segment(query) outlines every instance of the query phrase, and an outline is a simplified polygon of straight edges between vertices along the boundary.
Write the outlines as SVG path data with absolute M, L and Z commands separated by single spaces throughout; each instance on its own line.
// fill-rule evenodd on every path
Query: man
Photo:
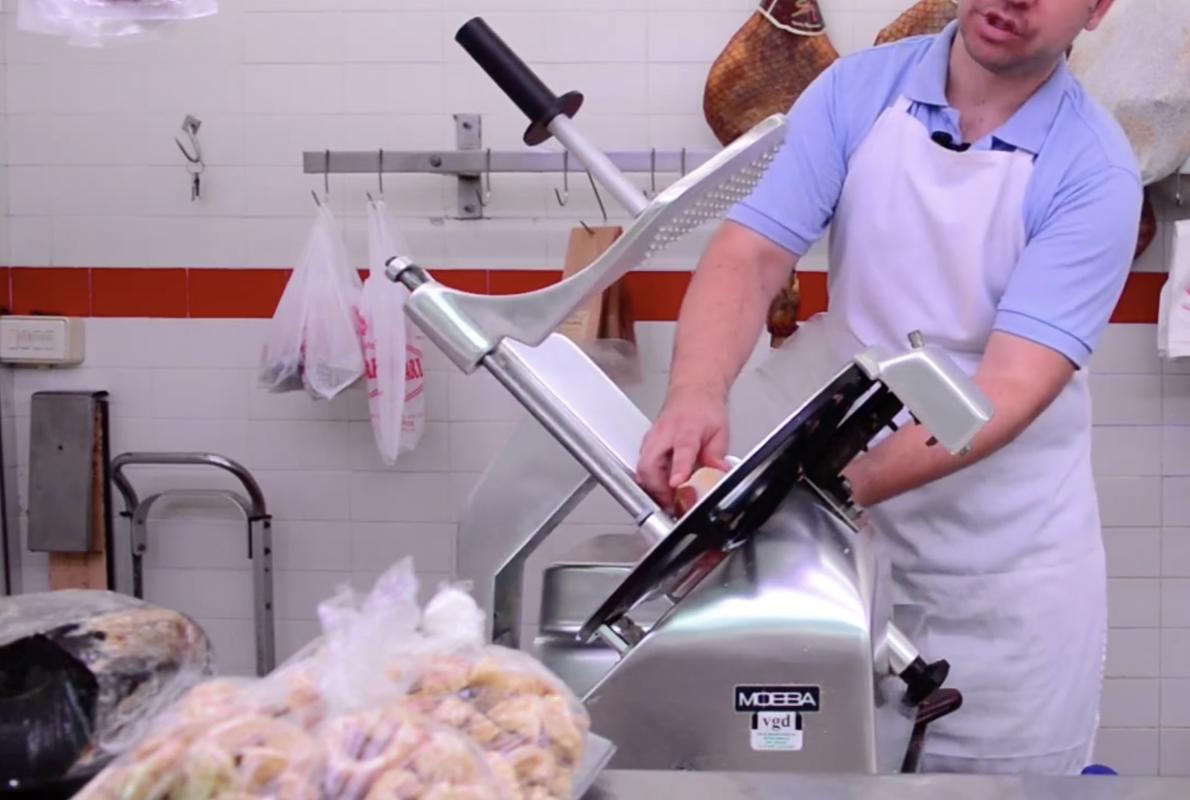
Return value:
M 1142 193 L 1134 157 L 1120 129 L 1084 92 L 1065 65 L 1065 54 L 1080 31 L 1097 27 L 1114 0 L 958 0 L 958 17 L 943 33 L 870 49 L 839 60 L 807 90 L 790 111 L 788 139 L 758 189 L 731 213 L 702 258 L 682 307 L 667 399 L 641 450 L 637 479 L 663 504 L 698 465 L 727 467 L 727 396 L 760 334 L 768 302 L 815 240 L 830 226 L 828 328 L 865 345 L 905 348 L 907 334 L 916 329 L 964 368 L 992 401 L 996 414 L 965 457 L 927 446 L 928 432 L 905 425 L 847 467 L 846 477 L 889 553 L 900 599 L 924 605 L 929 614 L 928 655 L 952 662 L 951 684 L 964 692 L 965 708 L 931 728 L 922 769 L 936 771 L 1077 774 L 1089 761 L 1095 733 L 1106 635 L 1105 567 L 1090 459 L 1090 407 L 1084 367 L 1122 291 L 1135 245 Z M 799 363 L 777 353 L 779 369 L 795 374 Z

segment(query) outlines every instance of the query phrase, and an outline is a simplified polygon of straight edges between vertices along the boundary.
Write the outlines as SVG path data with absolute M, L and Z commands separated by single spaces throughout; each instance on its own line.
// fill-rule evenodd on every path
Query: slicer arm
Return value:
M 917 421 L 921 423 L 940 444 L 952 453 L 964 453 L 968 451 L 974 438 L 993 416 L 993 406 L 985 394 L 952 360 L 925 343 L 919 331 L 909 335 L 911 348 L 902 354 L 890 355 L 878 347 L 869 348 L 856 356 L 854 361 L 871 379 L 880 381 L 896 395 Z

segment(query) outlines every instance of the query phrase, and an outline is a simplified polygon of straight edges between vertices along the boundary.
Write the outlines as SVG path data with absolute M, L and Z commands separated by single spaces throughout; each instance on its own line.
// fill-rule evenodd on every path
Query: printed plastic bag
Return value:
M 105 41 L 149 37 L 178 22 L 212 15 L 218 12 L 218 0 L 75 0 L 20 0 L 18 7 L 18 26 L 21 31 L 67 37 L 71 45 L 101 46 Z
M 1139 163 L 1144 184 L 1149 184 L 1171 175 L 1190 158 L 1190 83 L 1187 56 L 1190 51 L 1190 3 L 1165 0 L 1117 0 L 1097 30 L 1083 34 L 1075 44 L 1070 59 L 1071 69 L 1092 97 L 1113 114 L 1127 135 Z
M 416 448 L 424 429 L 424 374 L 422 363 L 424 340 L 418 329 L 405 318 L 404 304 L 408 296 L 407 288 L 386 279 L 385 264 L 393 256 L 411 254 L 408 245 L 390 230 L 386 206 L 381 200 L 368 205 L 369 276 L 364 283 L 357 324 L 363 349 L 370 415 L 377 446 L 382 459 L 388 465 L 395 464 L 400 454 Z
M 465 798 L 469 800 L 570 800 L 592 777 L 578 770 L 598 770 L 583 759 L 589 719 L 575 697 L 530 656 L 483 644 L 482 614 L 472 599 L 458 588 L 444 587 L 422 610 L 417 603 L 418 582 L 407 558 L 390 569 L 363 598 L 347 587 L 318 607 L 324 635 L 264 679 L 216 679 L 196 687 L 168 709 L 135 748 L 109 767 L 78 796 L 82 800 L 182 797 L 203 800 L 216 797 L 351 800 L 367 798 Z
M 272 318 L 258 374 L 259 383 L 272 393 L 305 389 L 316 398 L 331 399 L 358 379 L 364 372 L 363 356 L 357 335 L 355 319 L 361 287 L 358 275 L 349 266 L 346 248 L 337 229 L 332 211 L 320 205 L 300 258 L 293 271 Z

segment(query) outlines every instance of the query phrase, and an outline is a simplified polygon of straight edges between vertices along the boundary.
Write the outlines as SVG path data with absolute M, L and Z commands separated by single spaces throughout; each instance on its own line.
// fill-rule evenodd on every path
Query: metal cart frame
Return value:
M 140 598 L 144 597 L 143 574 L 143 557 L 148 548 L 148 517 L 154 505 L 163 498 L 219 499 L 231 502 L 243 513 L 247 527 L 248 558 L 252 561 L 256 667 L 258 675 L 265 675 L 275 667 L 276 657 L 274 616 L 272 518 L 268 512 L 262 490 L 252 474 L 238 462 L 217 454 L 180 452 L 129 452 L 117 456 L 111 463 L 112 481 L 123 497 L 124 509 L 120 515 L 129 521 L 127 548 L 116 544 L 116 590 Z M 123 470 L 130 466 L 171 466 L 188 465 L 213 467 L 229 473 L 239 480 L 247 495 L 231 490 L 170 489 L 140 498 Z M 127 561 L 121 556 L 127 552 Z

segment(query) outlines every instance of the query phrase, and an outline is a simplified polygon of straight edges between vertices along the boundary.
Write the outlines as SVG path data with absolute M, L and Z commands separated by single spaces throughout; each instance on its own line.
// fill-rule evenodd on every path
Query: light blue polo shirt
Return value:
M 1143 192 L 1133 151 L 1117 122 L 1089 97 L 1063 61 L 1048 81 L 999 129 L 970 146 L 974 149 L 1024 150 L 1035 157 L 1023 209 L 1028 240 L 999 304 L 994 327 L 1060 351 L 1077 366 L 1084 366 L 1109 320 L 1129 272 L 1135 250 Z M 942 131 L 961 142 L 957 111 L 948 105 L 945 92 L 950 47 L 958 26 L 953 22 L 939 35 L 916 37 L 861 51 L 838 60 L 812 83 L 791 108 L 786 142 L 758 187 L 727 216 L 801 257 L 826 232 L 836 207 L 851 158 L 881 113 L 903 93 L 911 102 L 909 113 L 932 133 Z

